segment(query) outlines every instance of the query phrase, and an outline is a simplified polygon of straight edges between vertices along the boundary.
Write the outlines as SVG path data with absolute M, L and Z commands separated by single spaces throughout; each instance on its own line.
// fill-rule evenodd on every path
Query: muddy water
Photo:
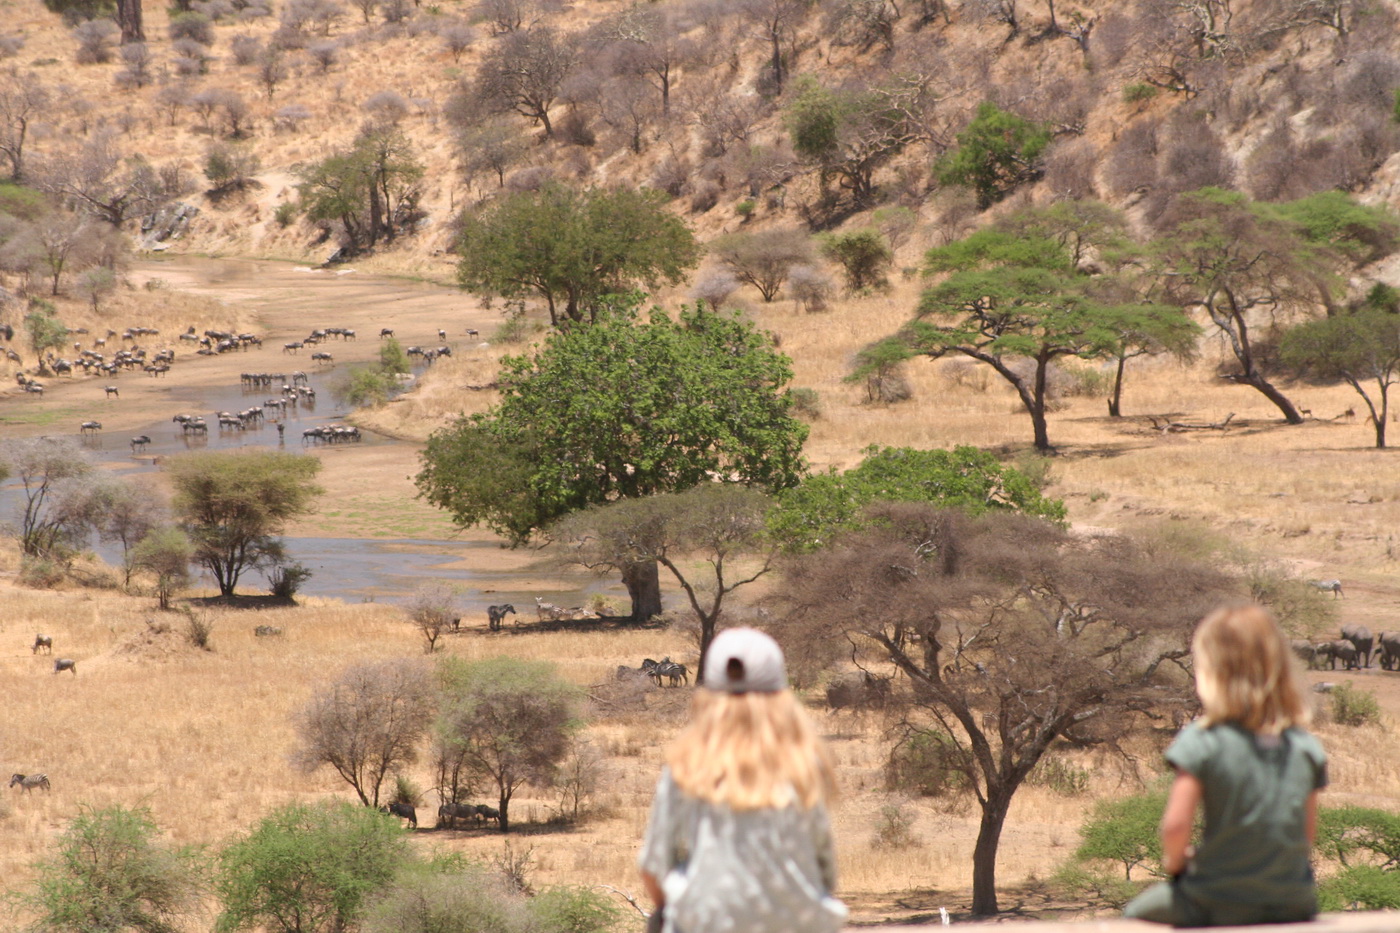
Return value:
M 487 328 L 491 316 L 453 289 L 406 280 L 361 275 L 350 270 L 328 272 L 278 263 L 177 256 L 139 264 L 131 277 L 138 282 L 160 278 L 168 287 L 254 307 L 263 326 L 264 348 L 186 363 L 167 380 L 122 379 L 122 408 L 112 405 L 103 416 L 108 430 L 81 440 L 95 460 L 132 476 L 159 470 L 159 458 L 191 450 L 260 447 L 298 451 L 305 449 L 302 433 L 306 428 L 340 421 L 347 414 L 333 399 L 334 372 L 348 363 L 371 360 L 377 353 L 379 327 L 392 326 L 404 344 L 438 345 L 438 329 L 448 329 L 452 340 L 464 340 L 466 328 Z M 473 571 L 473 564 L 497 548 L 491 541 L 291 537 L 286 540 L 289 552 L 314 571 L 302 592 L 350 600 L 403 601 L 424 580 L 443 580 L 461 588 L 468 613 L 502 601 L 531 606 L 540 589 L 524 585 L 531 575 L 494 569 L 488 574 Z M 290 373 L 303 370 L 317 396 L 287 406 L 282 434 L 271 416 L 262 426 L 244 431 L 220 431 L 216 412 L 238 412 L 280 395 L 276 388 L 243 388 L 238 379 L 239 371 Z M 320 369 L 307 357 L 282 354 L 283 342 L 299 339 L 315 327 L 353 326 L 360 335 L 354 342 L 332 338 L 320 347 L 335 354 L 335 366 Z M 203 416 L 209 427 L 208 435 L 188 435 L 170 418 L 177 413 Z M 586 592 L 550 590 L 549 600 L 565 605 L 580 604 Z M 0 513 L 9 518 L 19 497 L 16 486 L 0 491 Z M 364 431 L 361 446 L 404 446 L 396 440 Z M 130 439 L 145 434 L 151 442 L 134 457 Z M 147 396 L 129 404 L 127 385 Z M 240 586 L 255 589 L 262 582 L 250 575 Z M 72 396 L 98 390 L 62 386 Z M 113 562 L 120 556 L 99 547 L 101 556 Z

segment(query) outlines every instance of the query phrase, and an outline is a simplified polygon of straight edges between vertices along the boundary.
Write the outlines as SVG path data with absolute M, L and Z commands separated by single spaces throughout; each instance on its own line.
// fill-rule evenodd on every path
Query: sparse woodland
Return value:
M 1310 643 L 1347 623 L 1394 629 L 1400 502 L 1386 438 L 1400 343 L 1400 1 L 1363 0 L 179 0 L 0 0 L 0 326 L 14 329 L 0 363 L 0 460 L 37 505 L 0 549 L 4 644 L 57 628 L 84 668 L 16 695 L 0 734 L 0 763 L 48 756 L 54 787 L 0 800 L 0 869 L 11 892 L 48 873 L 85 832 L 135 840 L 139 858 L 194 870 L 131 902 L 176 929 L 253 928 L 280 907 L 260 900 L 277 849 L 344 851 L 343 836 L 382 845 L 374 896 L 325 921 L 404 931 L 415 903 L 452 915 L 502 908 L 504 929 L 619 929 L 617 898 L 554 885 L 636 887 L 632 861 L 662 750 L 685 715 L 683 695 L 635 668 L 644 656 L 695 665 L 717 627 L 746 620 L 773 629 L 788 650 L 794 680 L 833 742 L 846 798 L 837 814 L 844 889 L 859 919 L 1109 909 L 1155 869 L 1150 842 L 1115 842 L 1106 805 L 1075 849 L 1090 801 L 1153 791 L 1162 744 L 1194 710 L 1186 645 L 1194 620 L 1222 599 L 1258 599 Z M 476 349 L 424 366 L 390 338 L 344 384 L 358 426 L 394 436 L 413 457 L 337 452 L 336 470 L 285 470 L 287 507 L 233 540 L 213 516 L 192 520 L 193 458 L 143 487 L 104 480 L 69 440 L 10 442 L 77 418 L 77 404 L 8 420 L 30 377 L 57 378 L 74 327 L 259 328 L 262 309 L 133 282 L 132 265 L 151 251 L 279 260 L 449 283 L 467 292 L 412 321 L 471 334 Z M 438 509 L 512 539 L 569 543 L 547 568 L 519 550 L 489 559 L 547 593 L 560 574 L 609 573 L 638 618 L 574 630 L 539 596 L 539 625 L 468 617 L 456 593 L 427 582 L 408 611 L 293 596 L 309 570 L 287 558 L 278 535 L 366 536 L 364 513 L 418 523 L 406 537 L 447 537 Z M 1338 806 L 1396 808 L 1400 684 L 1377 670 L 1310 673 L 1348 683 L 1322 705 Z M 1332 886 L 1337 905 L 1381 903 L 1398 874 L 1356 839 L 1393 832 L 1382 811 L 1345 811 L 1324 835 L 1351 887 Z M 251 567 L 280 567 L 286 600 L 258 610 L 180 607 L 192 560 L 213 570 L 225 597 Z M 86 565 L 77 542 L 96 533 L 123 546 L 122 581 Z M 439 803 L 439 853 L 389 825 L 400 816 L 430 824 Z M 58 894 L 6 905 L 25 924 L 66 901 Z M 0 650 L 0 670 L 29 678 L 39 651 Z M 389 816 L 306 806 L 352 793 Z M 59 550 L 80 584 L 31 571 Z M 718 478 L 760 487 L 708 497 Z M 670 627 L 644 625 L 666 594 Z M 174 476 L 175 511 L 155 507 Z

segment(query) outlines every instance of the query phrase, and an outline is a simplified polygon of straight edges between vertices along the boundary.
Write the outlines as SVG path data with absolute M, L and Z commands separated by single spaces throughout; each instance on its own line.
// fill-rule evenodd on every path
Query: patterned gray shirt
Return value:
M 666 898 L 664 933 L 837 933 L 848 915 L 844 904 L 830 895 L 835 883 L 835 860 L 828 816 L 822 804 L 806 810 L 796 802 L 782 808 L 739 811 L 693 798 L 678 789 L 668 769 L 662 769 L 638 866 L 660 881 Z

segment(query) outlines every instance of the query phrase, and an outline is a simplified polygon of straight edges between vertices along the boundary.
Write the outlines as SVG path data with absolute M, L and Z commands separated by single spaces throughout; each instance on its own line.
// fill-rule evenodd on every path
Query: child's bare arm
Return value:
M 1310 849 L 1315 843 L 1317 833 L 1318 815 L 1318 806 L 1319 790 L 1314 790 L 1308 797 L 1305 804 L 1305 832 L 1307 841 Z
M 644 870 L 640 872 L 644 888 L 646 892 L 658 909 L 664 905 L 665 899 L 662 888 L 657 879 L 647 871 Z
M 1163 868 L 1170 875 L 1174 876 L 1184 871 L 1190 856 L 1189 845 L 1196 812 L 1203 795 L 1203 787 L 1199 779 L 1185 771 L 1178 769 L 1160 825 L 1160 832 L 1163 848 Z

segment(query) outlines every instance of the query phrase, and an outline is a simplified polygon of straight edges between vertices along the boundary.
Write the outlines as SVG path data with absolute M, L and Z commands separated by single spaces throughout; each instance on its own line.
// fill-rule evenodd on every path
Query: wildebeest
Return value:
M 416 809 L 410 804 L 394 802 L 380 808 L 381 812 L 399 817 L 408 820 L 410 825 L 413 829 L 417 829 Z
M 85 421 L 81 423 L 80 429 L 80 433 L 94 433 L 102 429 L 102 423 L 97 421 Z
M 59 658 L 54 661 L 54 675 L 65 671 L 71 671 L 76 677 L 76 660 L 67 658 Z
M 19 786 L 27 793 L 36 787 L 40 787 L 47 791 L 51 789 L 50 781 L 45 773 L 38 773 L 27 775 L 19 773 L 14 773 L 9 783 L 9 787 Z
M 438 809 L 437 827 L 454 827 L 457 819 L 475 819 L 477 815 L 477 807 L 471 804 L 451 803 L 443 803 Z
M 119 390 L 117 386 L 109 385 L 104 387 L 105 397 L 119 397 Z
M 131 438 L 130 442 L 133 453 L 139 449 L 143 449 L 151 443 L 151 438 L 147 435 L 142 435 Z
M 476 818 L 480 820 L 499 820 L 500 815 L 497 809 L 484 804 L 480 804 L 475 806 L 476 814 Z
M 44 652 L 51 655 L 53 646 L 52 637 L 42 634 L 36 634 L 32 649 L 33 654 L 39 653 L 40 649 L 44 649 Z

